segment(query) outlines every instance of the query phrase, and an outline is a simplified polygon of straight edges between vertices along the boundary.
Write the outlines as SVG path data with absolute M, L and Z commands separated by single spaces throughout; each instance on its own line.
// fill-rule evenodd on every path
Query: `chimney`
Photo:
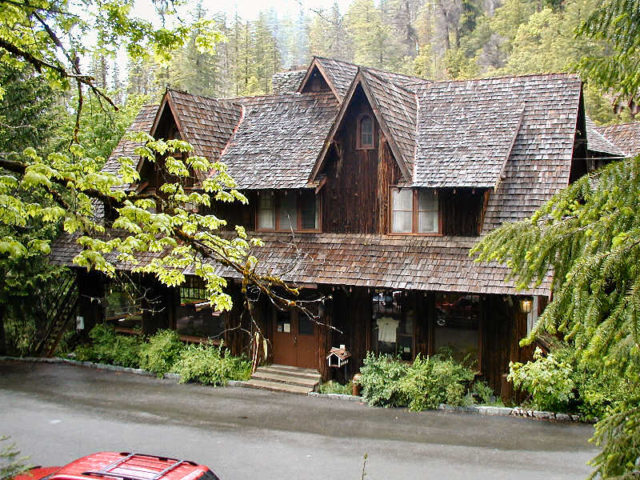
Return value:
M 276 73 L 272 77 L 272 89 L 274 94 L 292 93 L 297 91 L 306 73 L 306 70 L 296 70 L 292 71 L 288 71 Z

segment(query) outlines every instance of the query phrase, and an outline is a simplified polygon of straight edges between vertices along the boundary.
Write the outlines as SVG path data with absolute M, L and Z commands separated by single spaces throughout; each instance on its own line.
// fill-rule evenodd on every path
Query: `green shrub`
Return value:
M 222 346 L 218 347 L 205 345 L 189 345 L 181 351 L 179 357 L 172 370 L 181 376 L 181 382 L 196 381 L 204 384 L 217 385 L 226 385 L 229 380 L 249 380 L 251 373 L 251 365 L 248 360 L 230 355 Z
M 380 406 L 405 406 L 414 411 L 437 408 L 442 402 L 454 406 L 459 406 L 468 403 L 468 384 L 475 378 L 472 370 L 450 358 L 445 358 L 438 355 L 431 357 L 417 357 L 412 364 L 405 363 L 400 360 L 386 356 L 369 353 L 364 361 L 359 382 L 362 386 L 362 395 L 368 404 Z
M 98 324 L 89 333 L 90 343 L 80 345 L 76 348 L 75 352 L 77 360 L 109 364 L 113 363 L 114 352 L 116 341 L 116 334 L 114 329 L 108 325 Z
M 333 394 L 352 395 L 353 389 L 353 383 L 349 382 L 344 385 L 336 381 L 331 380 L 320 385 L 319 389 L 319 393 L 326 394 Z
M 576 399 L 571 406 L 585 418 L 591 419 L 604 417 L 616 404 L 625 400 L 632 389 L 627 380 L 610 369 L 604 368 L 601 362 L 577 362 L 572 350 L 566 349 L 558 352 L 574 364 L 572 379 L 575 384 Z
M 170 372 L 178 359 L 184 347 L 177 333 L 172 330 L 160 330 L 149 338 L 148 342 L 144 343 L 140 348 L 140 367 L 156 374 L 160 377 L 166 373 Z
M 137 336 L 131 336 L 117 335 L 113 327 L 102 324 L 98 324 L 88 333 L 92 343 L 79 345 L 75 350 L 75 356 L 77 360 L 117 365 L 136 368 L 139 366 L 140 358 L 139 354 L 141 343 L 141 339 Z
M 369 405 L 389 407 L 394 406 L 406 406 L 406 400 L 400 388 L 400 381 L 407 375 L 408 365 L 399 360 L 385 355 L 376 356 L 373 352 L 368 352 L 366 357 L 363 362 L 363 366 L 360 370 L 361 377 L 358 382 L 362 387 L 362 396 Z
M 534 355 L 534 361 L 525 364 L 510 362 L 510 372 L 508 378 L 516 387 L 529 393 L 532 407 L 540 410 L 557 411 L 568 411 L 569 402 L 574 398 L 574 391 L 575 384 L 572 378 L 574 371 L 569 363 L 559 360 L 552 354 L 543 357 L 541 349 L 536 348 Z
M 142 338 L 139 336 L 135 336 L 117 335 L 113 354 L 113 363 L 124 367 L 139 368 L 140 364 L 140 351 L 142 344 Z
M 468 386 L 474 377 L 473 371 L 452 359 L 438 356 L 426 357 L 417 356 L 412 365 L 408 369 L 407 376 L 401 380 L 401 385 L 408 402 L 409 410 L 418 411 L 437 408 L 442 403 L 452 406 L 459 406 L 469 403 L 467 396 Z
M 500 403 L 502 402 L 496 399 L 495 393 L 491 387 L 484 380 L 474 381 L 471 391 L 472 395 L 479 401 L 477 403 L 484 405 L 491 405 Z
M 0 479 L 11 479 L 20 474 L 25 474 L 31 467 L 30 465 L 26 465 L 25 462 L 29 458 L 25 456 L 20 456 L 20 453 L 16 446 L 12 443 L 3 445 L 1 443 L 9 440 L 9 436 L 0 435 Z

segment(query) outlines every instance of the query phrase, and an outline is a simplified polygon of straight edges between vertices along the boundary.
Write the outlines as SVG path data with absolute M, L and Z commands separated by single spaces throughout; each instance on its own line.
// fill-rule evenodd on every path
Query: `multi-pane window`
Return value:
M 257 223 L 258 229 L 265 230 L 271 230 L 275 229 L 275 199 L 273 194 L 268 193 L 259 196 L 257 216 Z
M 391 233 L 403 233 L 438 234 L 440 229 L 439 206 L 438 198 L 435 191 L 426 189 L 416 190 L 408 188 L 394 188 L 391 192 Z
M 259 197 L 256 222 L 256 230 L 271 231 L 320 231 L 320 216 L 319 199 L 314 192 L 310 191 L 294 192 L 261 193 Z
M 194 277 L 186 277 L 184 283 L 180 287 L 180 300 L 181 304 L 195 303 L 204 302 L 207 298 L 206 289 L 204 283 L 200 278 Z
M 374 125 L 372 117 L 369 115 L 364 115 L 359 118 L 358 125 L 358 137 L 357 148 L 373 148 L 374 144 Z

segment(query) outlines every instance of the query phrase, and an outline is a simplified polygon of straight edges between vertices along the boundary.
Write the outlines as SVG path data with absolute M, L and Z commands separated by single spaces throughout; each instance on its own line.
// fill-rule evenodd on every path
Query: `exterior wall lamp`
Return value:
M 527 299 L 521 299 L 520 302 L 520 308 L 523 313 L 530 313 L 532 310 L 533 301 L 529 298 L 525 298 Z

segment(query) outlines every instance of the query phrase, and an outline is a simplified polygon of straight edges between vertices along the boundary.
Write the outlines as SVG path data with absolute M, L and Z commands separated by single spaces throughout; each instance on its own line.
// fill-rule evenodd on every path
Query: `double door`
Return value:
M 318 369 L 318 335 L 316 323 L 305 315 L 295 310 L 280 311 L 276 310 L 273 315 L 273 349 L 274 363 L 307 368 Z

